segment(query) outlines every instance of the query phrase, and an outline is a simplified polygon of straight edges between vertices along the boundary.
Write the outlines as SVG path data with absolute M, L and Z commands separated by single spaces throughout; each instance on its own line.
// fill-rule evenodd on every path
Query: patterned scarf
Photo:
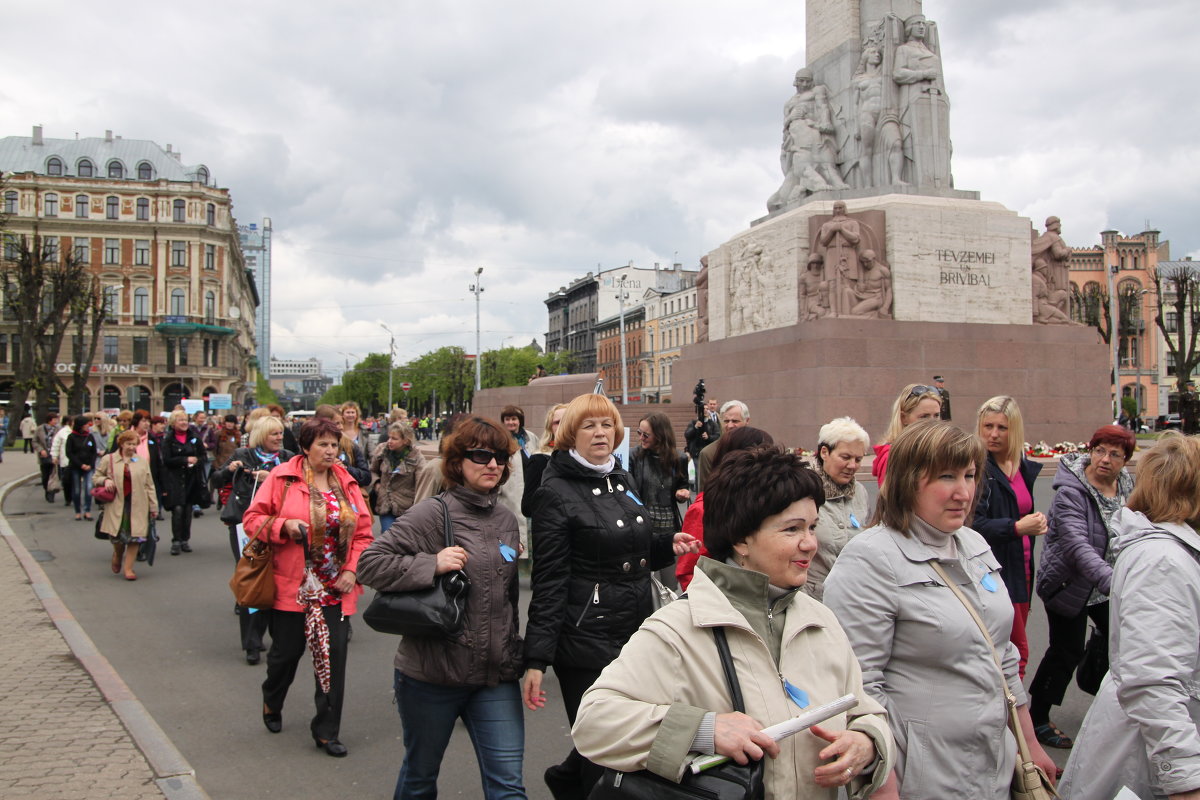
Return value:
M 280 457 L 279 452 L 268 453 L 258 448 L 254 448 L 254 453 L 264 467 L 269 469 L 279 465 L 280 461 Z

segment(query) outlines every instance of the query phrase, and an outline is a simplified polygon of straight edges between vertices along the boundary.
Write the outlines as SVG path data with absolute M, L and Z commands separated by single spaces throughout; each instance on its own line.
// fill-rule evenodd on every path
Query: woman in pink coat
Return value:
M 338 740 L 344 691 L 349 618 L 356 610 L 357 596 L 361 593 L 356 577 L 359 556 L 373 540 L 371 515 L 358 485 L 337 459 L 341 432 L 336 422 L 314 418 L 303 424 L 298 441 L 302 454 L 272 470 L 243 517 L 244 531 L 271 544 L 276 593 L 270 625 L 272 644 L 267 657 L 267 677 L 263 684 L 263 721 L 268 730 L 277 734 L 282 728 L 282 706 L 307 645 L 312 650 L 316 681 L 316 713 L 309 727 L 317 747 L 334 757 L 345 757 L 348 749 Z

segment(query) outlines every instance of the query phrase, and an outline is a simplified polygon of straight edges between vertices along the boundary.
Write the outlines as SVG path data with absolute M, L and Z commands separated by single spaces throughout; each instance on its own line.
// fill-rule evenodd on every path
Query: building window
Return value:
M 210 245 L 205 245 L 205 255 L 204 266 L 206 270 L 215 270 L 215 245 L 208 244 Z
M 216 316 L 215 292 L 209 291 L 205 293 L 204 304 L 204 308 L 205 324 L 214 325 Z
M 215 339 L 211 341 L 211 361 L 210 366 L 215 367 L 219 366 L 218 351 L 219 353 L 219 340 Z
M 105 239 L 104 263 L 114 265 L 119 263 L 120 240 L 116 239 Z
M 113 220 L 119 219 L 119 198 L 115 196 L 108 196 L 106 199 L 106 219 Z
M 176 367 L 176 340 L 173 338 L 166 338 L 166 355 L 167 361 L 166 368 L 167 372 L 173 372 Z
M 118 364 L 118 336 L 104 336 L 104 351 L 103 355 L 105 364 Z
M 173 221 L 178 222 L 186 222 L 186 208 L 185 201 L 181 199 L 177 199 L 173 201 Z
M 54 263 L 58 261 L 59 257 L 59 237 L 48 236 L 43 239 L 43 257 L 46 262 Z
M 208 170 L 202 166 L 197 170 L 196 177 L 196 181 L 204 185 L 208 185 L 210 176 Z
M 4 196 L 4 213 L 14 215 L 18 213 L 18 202 L 19 196 L 17 191 L 7 191 Z
M 215 204 L 209 203 L 206 207 L 206 222 L 208 226 L 215 226 Z
M 56 217 L 58 214 L 58 208 L 59 202 L 57 193 L 48 193 L 44 196 L 43 205 L 43 210 L 44 216 L 51 217 Z
M 148 198 L 138 198 L 136 205 L 136 219 L 140 221 L 148 221 L 150 218 L 149 209 L 150 211 L 150 202 Z
M 149 360 L 149 338 L 144 336 L 132 337 L 132 362 L 136 364 L 146 364 Z
M 147 181 L 153 179 L 153 168 L 150 163 L 143 161 L 137 165 L 137 172 L 138 180 Z
M 89 199 L 87 195 L 77 195 L 75 199 L 75 214 L 76 218 L 87 219 L 89 216 Z
M 11 335 L 11 363 L 14 370 L 18 369 L 21 361 L 21 335 L 15 333 Z
M 3 235 L 4 251 L 4 258 L 8 260 L 16 260 L 19 256 L 20 249 L 19 240 L 16 234 L 7 233 Z
M 8 363 L 8 338 L 7 334 L 0 334 L 0 363 Z
M 148 309 L 149 293 L 146 288 L 139 288 L 135 290 L 133 313 L 133 320 L 135 325 L 144 325 L 148 324 L 149 318 Z
M 182 316 L 186 314 L 186 295 L 184 290 L 180 288 L 176 288 L 171 291 L 170 302 L 170 314 L 174 316 Z
M 180 338 L 178 341 L 178 364 L 182 366 L 188 365 L 188 358 L 189 340 L 185 338 Z
M 111 323 L 116 323 L 120 305 L 120 287 L 114 286 L 109 286 L 104 288 L 104 311 L 105 321 Z
M 79 161 L 77 167 L 77 172 L 80 177 L 85 177 L 89 178 L 94 177 L 94 165 L 89 159 L 85 158 Z
M 135 250 L 134 254 L 135 258 L 134 263 L 139 266 L 148 266 L 150 263 L 150 244 L 149 240 L 135 240 Z
M 187 267 L 187 242 L 181 241 L 171 241 L 171 266 L 180 267 Z
M 113 160 L 108 165 L 108 178 L 113 179 L 122 179 L 124 176 L 124 168 L 120 161 Z
M 90 250 L 87 239 L 74 239 L 74 258 L 77 263 L 82 264 L 88 264 L 90 259 Z
M 47 175 L 54 176 L 63 176 L 63 163 L 61 159 L 57 157 L 51 157 L 47 162 Z

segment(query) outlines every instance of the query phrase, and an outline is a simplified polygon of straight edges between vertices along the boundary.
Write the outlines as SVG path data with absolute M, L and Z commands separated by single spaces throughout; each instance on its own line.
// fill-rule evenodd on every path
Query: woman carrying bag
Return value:
M 443 441 L 441 469 L 447 492 L 419 502 L 387 528 L 359 561 L 360 581 L 381 591 L 402 592 L 429 588 L 440 575 L 461 569 L 469 580 L 463 631 L 450 639 L 402 636 L 394 661 L 395 696 L 402 722 L 405 755 L 394 794 L 399 799 L 436 796 L 438 771 L 457 718 L 463 719 L 479 757 L 484 798 L 525 798 L 523 779 L 524 729 L 519 678 L 522 667 L 522 646 L 519 630 L 517 558 L 519 539 L 516 517 L 498 501 L 499 488 L 509 477 L 517 442 L 498 422 L 474 416 L 457 424 L 452 435 Z M 454 544 L 445 546 L 445 516 L 449 514 Z
M 98 461 L 94 476 L 96 484 L 114 492 L 114 498 L 105 508 L 99 523 L 100 532 L 108 535 L 112 539 L 113 551 L 111 567 L 113 573 L 123 572 L 127 581 L 137 580 L 133 567 L 141 546 L 151 534 L 152 521 L 157 513 L 157 496 L 147 460 L 135 454 L 139 439 L 137 431 L 127 430 L 117 437 L 115 450 Z

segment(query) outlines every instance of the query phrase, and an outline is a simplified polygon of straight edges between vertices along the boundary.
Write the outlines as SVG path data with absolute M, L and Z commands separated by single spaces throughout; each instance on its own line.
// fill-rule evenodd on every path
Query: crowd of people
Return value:
M 264 541 L 273 553 L 275 600 L 270 609 L 239 609 L 240 648 L 252 664 L 267 650 L 261 718 L 271 733 L 282 730 L 284 701 L 307 648 L 313 655 L 316 710 L 309 726 L 317 747 L 335 758 L 349 753 L 340 739 L 350 621 L 364 586 L 391 593 L 425 590 L 452 572 L 469 580 L 462 631 L 447 638 L 402 636 L 394 659 L 394 687 L 404 746 L 395 797 L 436 797 L 439 767 L 458 719 L 463 721 L 477 753 L 483 797 L 525 798 L 524 715 L 547 709 L 546 673 L 555 675 L 575 746 L 540 777 L 556 800 L 584 798 L 612 772 L 643 771 L 679 782 L 698 753 L 759 766 L 766 797 L 1007 798 L 1022 737 L 1032 761 L 1070 798 L 1111 798 L 1125 785 L 1141 797 L 1200 798 L 1200 533 L 1200 441 L 1170 432 L 1141 457 L 1136 481 L 1127 466 L 1138 444 L 1128 428 L 1106 424 L 1056 466 L 1050 508 L 1034 509 L 1034 483 L 1044 465 L 1025 456 L 1023 418 L 1016 399 L 998 395 L 981 404 L 967 430 L 949 421 L 949 394 L 939 379 L 902 388 L 879 442 L 850 417 L 829 420 L 804 452 L 788 449 L 753 424 L 747 403 L 709 401 L 682 432 L 682 450 L 668 415 L 654 411 L 628 421 L 604 395 L 588 394 L 549 408 L 541 427 L 530 430 L 522 408 L 508 405 L 496 420 L 460 413 L 443 420 L 437 457 L 418 451 L 421 426 L 400 414 L 367 423 L 356 403 L 324 407 L 295 431 L 276 406 L 211 422 L 202 414 L 49 417 L 30 432 L 48 503 L 62 490 L 79 519 L 90 519 L 92 486 L 111 492 L 97 529 L 113 541 L 112 570 L 131 581 L 164 513 L 171 514 L 171 555 L 190 552 L 190 520 L 215 501 L 236 559 L 249 539 Z M 1082 661 L 1107 657 L 1092 709 L 1075 737 L 1050 719 Z M 804 733 L 777 741 L 761 730 L 850 693 L 855 703 Z M 1026 689 L 1027 625 L 1035 592 L 1045 608 L 1050 642 Z M 519 579 L 527 565 L 531 594 L 524 626 L 519 618 Z M 1044 748 L 1074 748 L 1064 774 Z M 859 478 L 872 451 L 876 499 Z M 1089 620 L 1110 647 L 1085 649 Z M 616 456 L 628 429 L 636 438 L 626 465 Z M 739 708 L 730 693 L 729 669 L 741 686 Z

